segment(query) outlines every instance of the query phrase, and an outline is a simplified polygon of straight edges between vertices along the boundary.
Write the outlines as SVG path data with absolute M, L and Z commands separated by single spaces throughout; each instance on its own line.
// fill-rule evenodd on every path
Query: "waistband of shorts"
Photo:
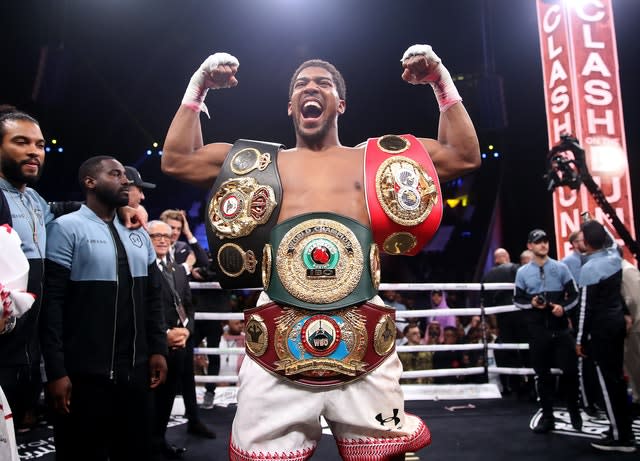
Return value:
M 284 221 L 272 229 L 269 244 L 265 245 L 263 253 L 262 274 L 264 289 L 271 299 L 283 305 L 294 306 L 304 309 L 325 311 L 363 304 L 377 293 L 380 280 L 380 263 L 379 252 L 369 228 L 350 218 L 332 213 L 307 213 Z
M 378 367 L 395 349 L 396 330 L 394 309 L 369 303 L 337 310 L 320 312 L 287 307 L 271 302 L 244 312 L 246 353 L 265 369 L 300 384 L 312 386 L 330 386 L 345 383 L 361 377 Z

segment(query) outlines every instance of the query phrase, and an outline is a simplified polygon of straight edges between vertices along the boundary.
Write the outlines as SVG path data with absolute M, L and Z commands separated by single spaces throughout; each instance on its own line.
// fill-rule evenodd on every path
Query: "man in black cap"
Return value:
M 577 431 L 582 429 L 582 420 L 578 405 L 578 391 L 577 358 L 575 352 L 575 340 L 570 327 L 569 312 L 578 305 L 578 293 L 576 284 L 567 266 L 548 256 L 549 248 L 549 238 L 544 230 L 534 229 L 529 233 L 527 247 L 533 254 L 533 259 L 518 269 L 515 282 L 514 304 L 525 311 L 530 336 L 529 345 L 532 365 L 536 373 L 539 395 L 542 408 L 542 416 L 532 430 L 537 433 L 547 433 L 555 428 L 553 413 L 553 397 L 555 381 L 550 368 L 555 367 L 562 369 L 561 383 L 566 399 L 572 425 Z
M 138 208 L 141 206 L 141 202 L 146 198 L 142 189 L 155 189 L 156 185 L 155 184 L 143 181 L 140 174 L 137 169 L 131 166 L 125 166 L 126 175 L 130 182 L 129 191 L 129 207 Z

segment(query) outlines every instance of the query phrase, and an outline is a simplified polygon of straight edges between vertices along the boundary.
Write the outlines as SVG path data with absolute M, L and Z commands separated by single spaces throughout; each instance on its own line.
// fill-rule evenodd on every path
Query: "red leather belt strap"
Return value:
M 429 155 L 419 140 L 411 135 L 386 135 L 379 138 L 372 138 L 367 141 L 365 153 L 365 187 L 368 210 L 374 239 L 382 251 L 390 254 L 415 255 L 429 242 L 436 232 L 440 224 L 442 216 L 442 196 L 437 172 Z
M 325 386 L 338 385 L 359 378 L 379 366 L 395 349 L 396 330 L 394 309 L 369 303 L 333 311 L 313 311 L 281 306 L 272 302 L 244 312 L 245 324 L 245 344 L 247 354 L 264 368 L 298 383 L 313 386 Z

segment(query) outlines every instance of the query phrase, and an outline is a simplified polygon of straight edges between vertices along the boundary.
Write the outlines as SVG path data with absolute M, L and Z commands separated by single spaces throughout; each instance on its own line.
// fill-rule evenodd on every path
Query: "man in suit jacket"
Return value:
M 195 384 L 193 364 L 193 354 L 194 344 L 192 338 L 194 327 L 194 315 L 189 284 L 186 273 L 167 259 L 171 244 L 171 227 L 163 221 L 151 221 L 148 226 L 150 237 L 156 253 L 156 261 L 163 275 L 162 279 L 161 298 L 165 316 L 165 326 L 169 348 L 168 363 L 168 373 L 166 383 L 157 389 L 155 395 L 156 416 L 153 425 L 154 449 L 160 452 L 170 459 L 180 458 L 186 449 L 177 447 L 168 443 L 165 438 L 167 425 L 176 395 L 181 391 L 185 405 L 185 414 L 189 421 L 187 428 L 188 432 L 196 435 L 214 438 L 215 434 L 206 427 L 199 419 L 195 395 Z
M 168 209 L 161 213 L 160 219 L 171 226 L 171 246 L 169 256 L 175 263 L 184 267 L 186 274 L 194 281 L 204 281 L 203 277 L 197 269 L 207 269 L 209 265 L 209 258 L 207 253 L 201 246 L 192 233 L 184 210 Z M 195 332 L 192 338 L 195 346 L 199 345 L 205 337 L 208 345 L 218 345 L 222 334 L 221 322 L 217 321 L 200 321 L 196 327 Z M 194 304 L 199 311 L 218 311 L 220 307 L 220 291 L 212 296 L 209 291 L 204 299 L 202 295 L 194 297 Z M 216 383 L 205 383 L 206 390 L 203 405 L 203 409 L 213 409 Z M 206 373 L 212 376 L 218 374 L 220 363 L 220 355 L 210 355 Z M 183 234 L 187 242 L 178 240 Z M 203 294 L 201 289 L 195 292 Z
M 209 263 L 209 259 L 207 253 L 202 247 L 191 231 L 184 210 L 167 209 L 161 213 L 160 220 L 168 224 L 171 228 L 171 247 L 169 253 L 171 260 L 177 264 L 183 266 L 187 275 L 191 275 L 193 267 L 206 267 Z M 187 242 L 178 240 L 182 234 L 187 240 Z

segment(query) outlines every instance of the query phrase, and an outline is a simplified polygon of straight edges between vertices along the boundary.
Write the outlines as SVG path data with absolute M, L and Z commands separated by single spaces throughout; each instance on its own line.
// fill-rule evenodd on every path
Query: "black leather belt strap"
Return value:
M 280 144 L 241 139 L 234 143 L 223 164 L 222 169 L 209 194 L 205 219 L 209 247 L 218 275 L 218 280 L 224 289 L 262 287 L 261 269 L 264 245 L 268 242 L 270 232 L 277 222 L 282 198 L 282 187 L 277 168 L 277 154 L 284 146 Z

